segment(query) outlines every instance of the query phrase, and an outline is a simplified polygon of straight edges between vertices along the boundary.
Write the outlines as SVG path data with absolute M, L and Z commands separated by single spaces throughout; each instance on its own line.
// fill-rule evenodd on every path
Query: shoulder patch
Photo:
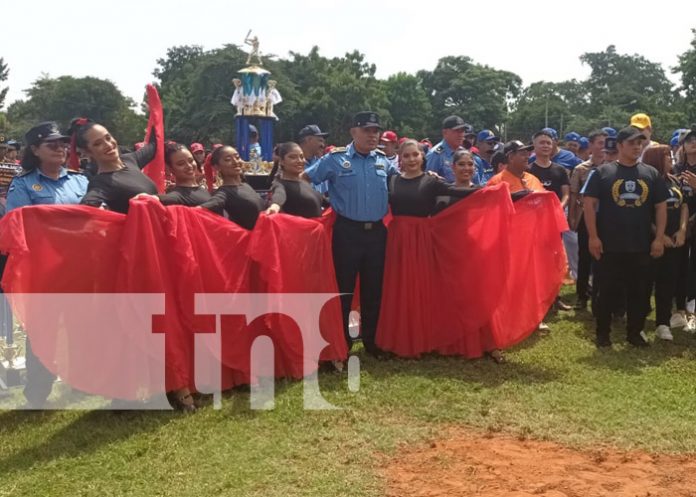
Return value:
M 68 174 L 79 175 L 83 175 L 85 174 L 81 171 L 76 171 L 68 169 L 68 171 L 67 169 Z
M 383 151 L 379 149 L 375 149 L 375 152 L 379 155 L 386 157 L 386 155 Z
M 331 154 L 344 153 L 348 150 L 347 149 L 346 147 L 336 147 L 329 152 Z
M 14 177 L 23 177 L 28 175 L 35 171 L 33 170 L 27 170 L 29 171 L 24 171 L 18 174 Z

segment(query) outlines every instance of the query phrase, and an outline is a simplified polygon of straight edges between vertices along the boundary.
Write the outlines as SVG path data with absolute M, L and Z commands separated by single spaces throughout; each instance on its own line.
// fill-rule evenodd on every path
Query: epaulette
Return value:
M 379 149 L 375 149 L 375 151 L 378 155 L 382 155 L 382 156 L 386 157 L 386 155 L 383 151 Z
M 347 148 L 345 147 L 336 147 L 329 152 L 330 154 L 343 153 L 347 151 Z
M 23 177 L 28 175 L 35 171 L 36 170 L 33 169 L 24 171 L 23 172 L 16 175 L 15 178 L 19 177 Z
M 68 174 L 76 174 L 83 175 L 85 174 L 81 171 L 77 171 L 69 169 L 67 170 Z

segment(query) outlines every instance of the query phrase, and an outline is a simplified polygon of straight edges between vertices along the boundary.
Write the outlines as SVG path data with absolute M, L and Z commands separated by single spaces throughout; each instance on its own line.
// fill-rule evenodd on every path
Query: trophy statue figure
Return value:
M 259 48 L 259 41 L 257 36 L 250 38 L 251 30 L 250 30 L 245 38 L 244 43 L 252 47 L 249 53 L 245 64 L 252 64 L 252 60 L 255 55 L 256 59 L 257 59 L 257 63 L 260 67 L 262 65 Z
M 274 105 L 282 102 L 282 98 L 279 92 L 276 88 L 277 81 L 273 80 L 268 80 L 268 88 L 265 103 L 266 101 L 266 107 L 265 112 L 266 116 L 272 117 L 277 119 L 277 117 L 273 111 Z

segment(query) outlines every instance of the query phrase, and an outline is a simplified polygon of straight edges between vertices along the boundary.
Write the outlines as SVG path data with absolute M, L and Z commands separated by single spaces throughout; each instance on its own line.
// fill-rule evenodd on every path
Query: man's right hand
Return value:
M 591 254 L 596 260 L 600 260 L 603 249 L 602 243 L 599 237 L 593 237 L 589 239 L 589 250 Z

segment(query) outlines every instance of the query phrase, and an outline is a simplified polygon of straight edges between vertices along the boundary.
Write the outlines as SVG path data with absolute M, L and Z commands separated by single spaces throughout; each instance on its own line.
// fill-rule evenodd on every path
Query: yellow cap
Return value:
M 630 125 L 638 128 L 643 129 L 647 127 L 651 127 L 651 119 L 647 114 L 643 113 L 639 113 L 632 116 L 630 120 Z

